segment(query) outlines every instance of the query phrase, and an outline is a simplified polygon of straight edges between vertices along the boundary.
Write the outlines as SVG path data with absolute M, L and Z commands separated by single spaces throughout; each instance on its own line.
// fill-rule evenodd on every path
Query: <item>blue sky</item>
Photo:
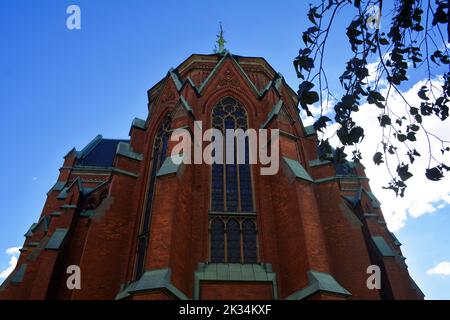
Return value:
M 23 235 L 40 214 L 48 191 L 55 182 L 65 154 L 73 147 L 80 149 L 99 133 L 108 138 L 127 138 L 133 117 L 146 118 L 146 90 L 164 77 L 170 67 L 175 67 L 193 53 L 212 53 L 219 20 L 223 22 L 228 48 L 233 54 L 264 57 L 275 69 L 283 74 L 294 90 L 298 84 L 292 65 L 292 61 L 301 45 L 301 33 L 307 25 L 306 11 L 309 2 L 294 0 L 280 2 L 268 1 L 161 1 L 157 3 L 143 0 L 123 1 L 92 0 L 78 1 L 46 1 L 2 0 L 0 4 L 0 38 L 2 42 L 0 53 L 0 128 L 2 156 L 0 160 L 0 176 L 4 182 L 0 186 L 0 272 L 8 267 L 12 254 L 8 255 L 6 249 L 23 245 Z M 426 271 L 444 261 L 450 261 L 450 236 L 448 231 L 450 226 L 449 191 L 441 199 L 428 201 L 432 208 L 414 216 L 406 209 L 398 235 L 412 275 L 429 299 L 450 299 L 450 276 L 428 275 Z M 341 20 L 337 21 L 335 34 L 331 35 L 328 46 L 331 56 L 326 62 L 326 70 L 334 79 L 342 72 L 348 49 L 343 31 L 351 16 L 344 11 Z M 75 3 L 81 7 L 81 30 L 69 31 L 66 27 L 66 7 Z M 410 80 L 410 86 L 426 76 L 419 73 Z M 416 190 L 411 198 L 419 198 L 423 195 Z

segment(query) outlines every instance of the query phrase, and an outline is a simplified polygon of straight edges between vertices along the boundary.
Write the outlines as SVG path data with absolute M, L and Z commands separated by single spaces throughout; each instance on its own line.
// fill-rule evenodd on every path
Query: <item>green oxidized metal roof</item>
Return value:
M 54 250 L 58 250 L 64 241 L 66 237 L 68 230 L 69 229 L 59 229 L 59 228 L 55 230 L 49 240 L 45 248 L 46 249 Z
M 382 255 L 386 257 L 394 257 L 395 255 L 394 251 L 392 249 L 388 244 L 385 239 L 381 236 L 372 236 L 372 240 L 373 240 L 376 246 Z
M 314 182 L 313 178 L 312 178 L 302 165 L 296 160 L 291 159 L 286 157 L 282 157 L 282 158 L 285 162 L 289 168 L 297 178 L 305 180 L 310 182 Z
M 18 269 L 13 276 L 11 280 L 12 283 L 21 283 L 25 274 L 27 268 L 27 264 L 23 263 Z
M 160 168 L 157 174 L 158 177 L 161 176 L 172 174 L 176 174 L 180 168 L 182 164 L 183 157 L 182 153 L 178 155 L 174 155 L 166 158 L 164 162 Z
M 283 101 L 280 99 L 272 108 L 269 114 L 268 113 L 268 117 L 264 124 L 260 127 L 263 128 L 265 128 L 273 119 L 274 117 L 278 116 L 279 112 L 280 112 L 283 105 Z

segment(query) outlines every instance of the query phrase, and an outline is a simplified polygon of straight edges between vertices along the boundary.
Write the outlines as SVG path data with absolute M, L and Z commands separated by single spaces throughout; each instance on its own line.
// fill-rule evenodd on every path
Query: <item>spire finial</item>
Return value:
M 222 25 L 222 22 L 219 22 L 219 24 L 220 28 L 219 33 L 217 36 L 218 39 L 217 40 L 218 47 L 216 46 L 215 52 L 218 53 L 224 53 L 225 51 L 225 44 L 227 41 L 223 38 L 224 33 Z

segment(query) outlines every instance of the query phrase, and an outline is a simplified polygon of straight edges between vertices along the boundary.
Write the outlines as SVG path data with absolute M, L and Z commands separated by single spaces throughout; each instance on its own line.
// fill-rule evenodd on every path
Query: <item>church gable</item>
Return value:
M 177 87 L 176 89 L 176 84 L 173 78 L 172 78 L 169 73 L 165 80 L 163 87 L 161 89 L 157 99 L 151 110 L 152 114 L 154 112 L 153 108 L 157 108 L 174 107 L 177 103 L 179 99 L 179 93 Z
M 217 64 L 213 70 L 202 84 L 198 91 L 202 94 L 209 89 L 212 88 L 215 90 L 225 88 L 225 87 L 238 89 L 243 90 L 251 90 L 258 98 L 259 94 L 259 91 L 249 78 L 245 72 L 234 59 L 228 52 L 221 61 Z

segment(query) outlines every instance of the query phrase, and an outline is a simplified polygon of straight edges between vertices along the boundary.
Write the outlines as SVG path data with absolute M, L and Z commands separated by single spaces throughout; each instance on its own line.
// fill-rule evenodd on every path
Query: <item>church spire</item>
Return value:
M 216 42 L 218 46 L 218 48 L 216 45 L 215 52 L 218 53 L 224 53 L 225 51 L 225 43 L 227 42 L 224 38 L 223 36 L 224 32 L 222 26 L 222 22 L 219 22 L 220 28 L 218 36 L 217 34 L 217 38 L 218 38 Z

